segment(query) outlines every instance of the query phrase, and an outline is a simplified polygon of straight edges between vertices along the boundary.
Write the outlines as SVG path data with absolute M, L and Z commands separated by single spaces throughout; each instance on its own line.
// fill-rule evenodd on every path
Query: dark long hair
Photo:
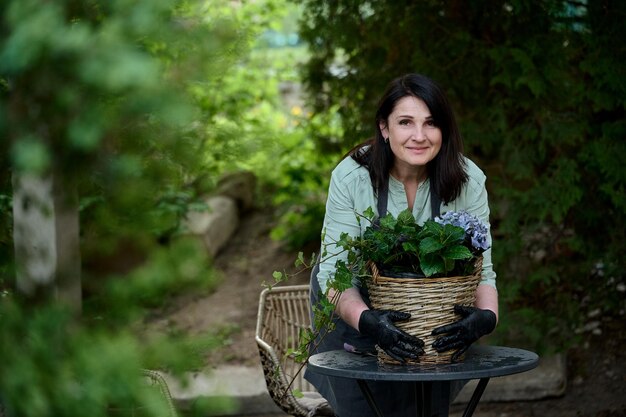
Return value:
M 390 171 L 394 162 L 394 155 L 389 144 L 385 141 L 379 126 L 380 121 L 387 125 L 389 116 L 400 99 L 409 96 L 413 96 L 424 101 L 431 113 L 434 123 L 442 131 L 442 144 L 439 152 L 434 159 L 427 164 L 427 171 L 431 190 L 439 195 L 442 201 L 447 204 L 459 196 L 463 185 L 468 179 L 462 155 L 463 149 L 462 139 L 452 110 L 448 100 L 443 91 L 434 81 L 420 74 L 408 74 L 391 81 L 379 102 L 375 118 L 375 137 L 353 148 L 349 153 L 355 161 L 368 169 L 373 186 L 376 192 L 387 186 Z

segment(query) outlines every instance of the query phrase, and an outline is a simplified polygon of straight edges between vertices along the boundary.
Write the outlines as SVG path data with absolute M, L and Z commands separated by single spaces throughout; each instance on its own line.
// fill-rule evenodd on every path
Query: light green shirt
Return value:
M 348 156 L 332 171 L 324 221 L 324 239 L 322 243 L 328 255 L 341 251 L 332 243 L 339 240 L 340 236 L 344 232 L 351 236 L 361 236 L 370 222 L 364 221 L 358 223 L 356 213 L 363 214 L 370 206 L 377 215 L 377 201 L 368 170 Z M 441 214 L 450 211 L 466 211 L 487 224 L 490 229 L 488 198 L 485 186 L 486 176 L 471 160 L 464 158 L 469 179 L 464 185 L 459 196 L 447 205 L 441 204 Z M 404 185 L 390 175 L 387 212 L 395 216 L 408 208 L 407 198 Z M 429 180 L 427 180 L 418 187 L 413 206 L 413 214 L 418 224 L 424 224 L 431 216 Z M 327 256 L 322 260 L 317 278 L 322 291 L 326 291 L 328 279 L 334 274 L 336 259 L 346 259 L 347 254 L 331 257 Z M 482 283 L 495 287 L 496 274 L 493 270 L 491 256 L 491 248 L 483 253 Z M 488 241 L 490 246 L 492 241 L 489 232 Z

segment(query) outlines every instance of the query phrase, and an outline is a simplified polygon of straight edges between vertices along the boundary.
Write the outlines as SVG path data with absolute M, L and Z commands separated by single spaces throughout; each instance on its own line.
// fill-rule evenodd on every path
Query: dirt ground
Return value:
M 229 336 L 225 345 L 207 357 L 207 366 L 223 363 L 257 366 L 259 360 L 258 353 L 254 340 L 259 294 L 263 288 L 262 282 L 272 280 L 272 273 L 276 270 L 295 271 L 293 264 L 298 253 L 287 251 L 268 237 L 274 223 L 273 214 L 267 210 L 258 210 L 250 213 L 243 219 L 238 231 L 225 249 L 218 254 L 214 264 L 222 274 L 223 280 L 215 292 L 207 295 L 187 294 L 175 298 L 170 305 L 157 320 L 161 325 L 174 326 L 179 329 L 193 333 L 220 328 Z M 567 355 L 568 375 L 567 391 L 562 397 L 530 402 L 481 403 L 477 409 L 475 416 L 492 417 L 611 417 L 626 416 L 626 323 L 621 319 L 603 323 L 602 335 L 589 335 L 585 343 L 570 350 Z M 308 272 L 305 271 L 291 280 L 292 284 L 308 283 Z M 453 406 L 450 416 L 462 416 L 462 407 Z M 308 248 L 305 255 L 316 249 Z

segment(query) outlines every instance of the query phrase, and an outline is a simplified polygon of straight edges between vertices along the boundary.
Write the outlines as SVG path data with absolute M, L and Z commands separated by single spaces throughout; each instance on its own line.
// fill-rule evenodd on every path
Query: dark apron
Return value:
M 375 415 L 371 410 L 355 380 L 351 379 L 325 376 L 306 371 L 305 379 L 312 383 L 320 393 L 329 403 L 338 417 L 374 417 Z M 369 381 L 367 383 L 383 415 L 391 417 L 403 417 L 415 414 L 416 396 L 413 385 L 405 382 Z M 340 349 L 344 349 L 344 342 L 349 344 L 360 350 L 375 352 L 375 341 L 368 337 L 364 336 L 347 324 L 341 319 L 335 316 L 334 321 L 336 327 L 320 342 L 318 337 L 319 346 L 310 352 L 311 354 Z M 317 262 L 311 274 L 310 287 L 311 306 L 318 305 L 321 291 L 317 278 L 319 267 Z M 377 204 L 379 218 L 384 216 L 387 212 L 387 202 L 388 192 L 387 188 L 382 188 L 379 193 Z M 432 219 L 440 214 L 440 198 L 431 192 L 431 203 Z M 361 287 L 359 291 L 366 304 L 371 308 L 367 288 Z M 452 387 L 451 398 L 459 391 L 463 384 L 456 384 L 460 387 Z M 441 404 L 442 407 L 448 408 L 450 404 Z

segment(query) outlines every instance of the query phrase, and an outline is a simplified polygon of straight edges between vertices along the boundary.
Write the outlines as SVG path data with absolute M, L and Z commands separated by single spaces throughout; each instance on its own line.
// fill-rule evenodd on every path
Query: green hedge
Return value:
M 600 308 L 603 315 L 614 316 L 623 311 L 624 260 L 626 220 L 626 172 L 622 167 L 626 154 L 626 27 L 623 23 L 624 2 L 533 1 L 529 0 L 485 2 L 479 0 L 440 2 L 388 1 L 366 2 L 343 0 L 332 2 L 306 0 L 300 31 L 312 54 L 302 73 L 311 97 L 311 106 L 319 113 L 336 106 L 344 131 L 338 146 L 345 149 L 372 135 L 375 101 L 389 80 L 406 72 L 423 72 L 444 86 L 454 106 L 466 144 L 465 152 L 487 172 L 494 233 L 494 255 L 504 315 L 499 333 L 531 345 L 554 349 L 572 342 L 574 331 L 581 325 L 587 313 Z M 548 346 L 542 341 L 548 333 Z

